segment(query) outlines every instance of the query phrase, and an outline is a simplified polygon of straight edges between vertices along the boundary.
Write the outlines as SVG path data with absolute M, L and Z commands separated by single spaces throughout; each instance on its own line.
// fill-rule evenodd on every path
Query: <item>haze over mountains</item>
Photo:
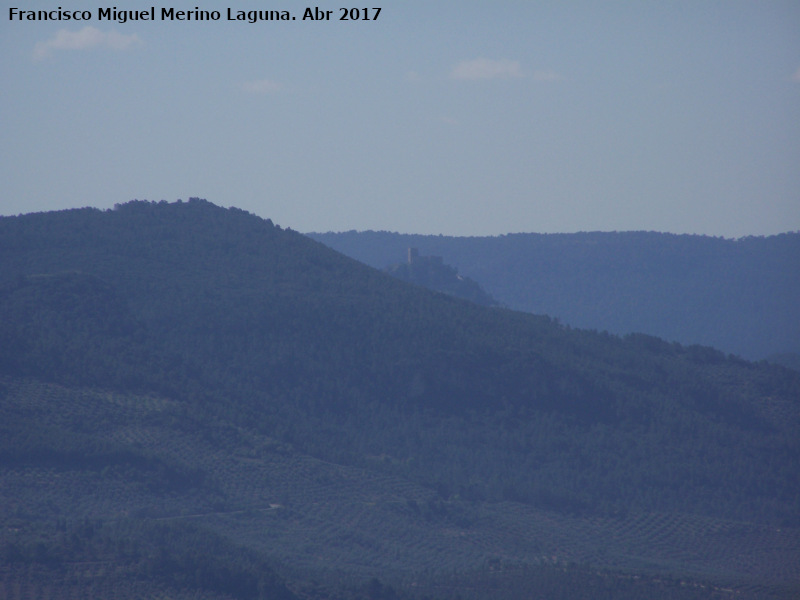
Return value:
M 512 234 L 494 237 L 456 237 L 351 231 L 339 233 L 312 233 L 308 236 L 373 267 L 383 268 L 402 259 L 408 247 L 418 248 L 421 254 L 437 255 L 483 286 L 497 301 L 513 309 L 552 316 L 571 326 L 624 334 L 636 332 L 646 333 L 682 343 L 708 345 L 753 360 L 792 353 L 800 366 L 800 232 L 764 237 L 752 237 L 735 240 L 692 235 L 678 235 L 649 232 L 626 232 L 558 234 Z
M 240 210 L 195 199 L 176 203 L 131 202 L 107 211 L 84 209 L 0 218 L 0 597 L 132 598 L 165 595 L 180 598 L 791 598 L 800 590 L 800 373 L 774 365 L 746 362 L 709 347 L 680 345 L 638 333 L 623 337 L 566 327 L 549 318 L 468 302 L 397 280 L 299 234 Z

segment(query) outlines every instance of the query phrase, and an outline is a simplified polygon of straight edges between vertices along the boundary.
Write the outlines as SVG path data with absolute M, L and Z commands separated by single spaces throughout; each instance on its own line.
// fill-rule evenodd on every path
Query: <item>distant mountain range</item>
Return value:
M 485 288 L 499 303 L 517 310 L 552 316 L 571 326 L 622 334 L 642 332 L 682 343 L 707 345 L 753 360 L 773 357 L 800 366 L 800 232 L 735 240 L 700 236 L 642 232 L 551 234 L 512 234 L 494 237 L 456 237 L 353 231 L 338 233 L 312 233 L 308 236 L 377 269 L 401 261 L 410 246 L 417 248 L 421 254 L 437 255 Z
M 83 209 L 0 218 L 0 597 L 268 599 L 515 599 L 519 598 L 716 599 L 794 598 L 800 590 L 800 373 L 776 365 L 747 362 L 709 347 L 673 343 L 644 334 L 616 335 L 572 328 L 546 317 L 478 304 L 402 281 L 249 213 L 195 199 L 176 203 L 129 202 L 110 210 Z

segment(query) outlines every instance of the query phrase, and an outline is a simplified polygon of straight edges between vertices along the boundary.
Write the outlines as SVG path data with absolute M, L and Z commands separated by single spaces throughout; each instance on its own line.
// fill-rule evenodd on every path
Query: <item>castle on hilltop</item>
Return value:
M 385 271 L 399 279 L 440 292 L 469 300 L 475 303 L 487 306 L 496 306 L 499 304 L 475 282 L 467 277 L 460 275 L 455 267 L 444 264 L 442 256 L 420 256 L 418 248 L 409 247 L 407 253 L 407 262 L 388 266 Z
M 409 247 L 408 250 L 408 264 L 414 264 L 427 263 L 437 265 L 443 265 L 443 257 L 439 256 L 420 256 L 417 248 Z

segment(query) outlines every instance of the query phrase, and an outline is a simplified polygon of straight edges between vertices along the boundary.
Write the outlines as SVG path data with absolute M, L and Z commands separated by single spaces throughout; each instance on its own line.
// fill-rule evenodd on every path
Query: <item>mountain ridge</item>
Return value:
M 800 231 L 773 236 L 740 238 L 736 240 L 697 235 L 650 232 L 585 232 L 570 234 L 519 233 L 488 237 L 463 237 L 351 231 L 338 233 L 308 233 L 310 237 L 378 269 L 396 261 L 407 246 L 417 247 L 423 253 L 439 255 L 485 287 L 500 303 L 517 310 L 550 315 L 575 327 L 604 330 L 621 335 L 640 332 L 687 344 L 710 345 L 752 360 L 783 353 L 800 354 L 800 312 Z
M 302 565 L 303 576 L 275 567 L 291 579 L 288 589 L 332 569 L 339 581 L 375 577 L 397 583 L 397 593 L 413 594 L 400 574 L 438 561 L 447 572 L 485 573 L 484 564 L 541 568 L 557 546 L 535 532 L 547 523 L 562 523 L 563 560 L 629 573 L 684 576 L 775 591 L 797 579 L 791 563 L 798 554 L 797 476 L 800 376 L 780 367 L 742 361 L 708 347 L 683 346 L 640 334 L 623 337 L 569 328 L 545 317 L 480 306 L 398 281 L 267 220 L 196 199 L 183 203 L 132 202 L 107 212 L 87 209 L 0 219 L 0 370 L 4 433 L 0 473 L 7 496 L 2 543 L 28 548 L 34 564 L 36 536 L 61 519 L 74 524 L 90 515 L 125 515 L 126 527 L 144 527 L 142 519 L 167 519 L 179 539 L 193 539 L 207 531 L 225 541 L 228 567 L 256 564 L 237 552 L 246 550 L 276 565 Z M 716 536 L 705 559 L 690 550 L 701 531 L 735 531 L 739 522 L 748 542 Z M 178 559 L 169 584 L 189 586 L 182 565 L 201 560 L 180 545 L 166 546 Z M 134 574 L 152 567 L 115 555 Z M 52 491 L 37 500 L 35 481 L 47 481 Z M 150 552 L 152 533 L 142 533 L 140 554 Z M 783 548 L 780 560 L 767 558 L 770 545 Z M 102 491 L 96 501 L 86 492 L 89 482 Z M 206 593 L 229 588 L 205 581 Z M 181 529 L 185 519 L 198 525 L 194 533 Z M 614 538 L 605 549 L 592 535 Z M 464 551 L 458 543 L 472 536 L 477 541 Z M 735 565 L 743 551 L 749 566 Z

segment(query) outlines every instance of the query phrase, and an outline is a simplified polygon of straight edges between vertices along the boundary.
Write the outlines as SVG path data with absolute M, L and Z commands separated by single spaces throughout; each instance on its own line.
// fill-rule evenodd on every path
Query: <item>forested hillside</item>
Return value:
M 552 316 L 571 326 L 623 334 L 640 332 L 683 343 L 708 345 L 753 360 L 779 355 L 788 365 L 800 358 L 800 232 L 766 237 L 752 237 L 735 240 L 693 235 L 677 235 L 649 232 L 631 232 L 556 234 L 512 234 L 494 237 L 457 237 L 409 235 L 385 232 L 349 232 L 339 233 L 313 233 L 309 236 L 351 257 L 380 269 L 399 261 L 409 246 L 418 247 L 421 253 L 437 255 L 479 283 L 502 304 L 514 309 Z
M 782 367 L 750 363 L 702 346 L 683 346 L 640 334 L 623 337 L 573 329 L 546 317 L 481 306 L 404 283 L 252 214 L 195 199 L 177 203 L 130 202 L 109 211 L 86 209 L 0 218 L 0 544 L 4 566 L 0 595 L 107 597 L 110 589 L 127 589 L 120 599 L 165 590 L 176 597 L 230 598 L 427 597 L 712 598 L 789 597 L 800 588 L 800 477 L 800 374 Z

